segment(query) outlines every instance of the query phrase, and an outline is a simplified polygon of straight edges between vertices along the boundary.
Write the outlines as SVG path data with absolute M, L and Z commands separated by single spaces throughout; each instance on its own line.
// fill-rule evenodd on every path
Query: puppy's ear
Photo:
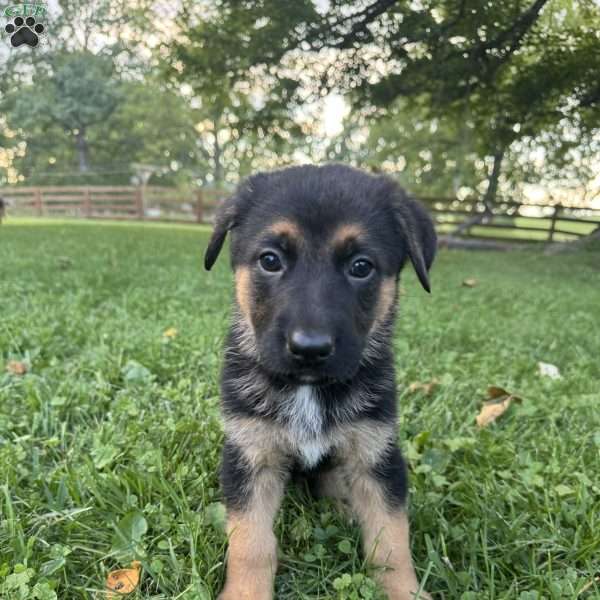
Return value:
M 205 252 L 204 263 L 206 270 L 210 270 L 214 264 L 221 250 L 228 232 L 241 223 L 247 213 L 251 207 L 257 190 L 267 180 L 267 176 L 261 172 L 242 181 L 233 196 L 227 198 L 219 208 L 216 215 L 214 229 L 208 245 Z
M 238 196 L 234 195 L 224 201 L 217 211 L 213 232 L 205 252 L 204 265 L 206 270 L 210 270 L 214 264 L 221 250 L 228 232 L 235 226 L 236 222 L 238 200 Z
M 421 204 L 401 192 L 394 203 L 395 212 L 406 241 L 407 252 L 422 286 L 427 292 L 431 292 L 428 272 L 433 262 L 437 247 L 437 237 L 432 220 Z

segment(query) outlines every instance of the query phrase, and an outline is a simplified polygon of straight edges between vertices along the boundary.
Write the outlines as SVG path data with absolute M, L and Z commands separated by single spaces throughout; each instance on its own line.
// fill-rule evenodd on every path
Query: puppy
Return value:
M 227 235 L 231 231 L 231 261 L 235 276 L 235 308 L 226 344 L 221 389 L 225 437 L 221 469 L 221 484 L 226 503 L 229 541 L 226 582 L 219 600 L 272 600 L 277 558 L 276 541 L 272 528 L 290 474 L 297 471 L 309 475 L 317 492 L 346 502 L 361 525 L 364 552 L 378 568 L 380 582 L 390 600 L 412 600 L 419 587 L 409 550 L 409 527 L 406 512 L 407 479 L 405 466 L 397 445 L 396 402 L 392 340 L 400 270 L 410 260 L 423 287 L 430 292 L 428 274 L 436 249 L 436 234 L 427 213 L 392 180 L 340 165 L 294 167 L 249 177 L 221 207 L 205 255 L 205 269 L 213 267 Z

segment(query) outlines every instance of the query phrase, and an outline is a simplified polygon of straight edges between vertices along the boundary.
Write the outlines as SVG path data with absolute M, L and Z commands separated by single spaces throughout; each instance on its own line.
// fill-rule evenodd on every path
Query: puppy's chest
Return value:
M 335 437 L 331 431 L 325 432 L 325 416 L 319 400 L 317 391 L 310 385 L 299 386 L 284 402 L 282 411 L 285 421 L 285 429 L 291 451 L 309 468 L 314 466 L 326 455 L 330 452 L 335 442 Z

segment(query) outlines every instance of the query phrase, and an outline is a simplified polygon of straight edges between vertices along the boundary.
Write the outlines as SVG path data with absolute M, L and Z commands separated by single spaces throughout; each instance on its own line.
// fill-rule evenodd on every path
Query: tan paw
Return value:
M 262 586 L 236 585 L 226 585 L 226 586 L 216 600 L 273 600 L 273 593 L 270 587 Z
M 397 574 L 389 572 L 383 575 L 380 580 L 383 588 L 386 592 L 389 600 L 433 600 L 427 592 L 423 591 L 417 592 L 419 585 L 416 579 L 412 573 L 404 574 L 404 577 L 401 577 Z

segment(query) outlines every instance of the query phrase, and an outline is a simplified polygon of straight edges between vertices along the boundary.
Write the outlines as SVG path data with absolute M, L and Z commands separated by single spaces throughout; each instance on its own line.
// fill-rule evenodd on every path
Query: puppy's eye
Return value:
M 265 252 L 260 256 L 259 260 L 260 266 L 266 271 L 271 272 L 275 272 L 280 271 L 283 267 L 282 263 L 280 259 L 275 253 L 271 252 Z
M 363 279 L 367 277 L 373 272 L 374 266 L 369 260 L 362 258 L 354 261 L 351 265 L 349 270 L 349 274 L 353 277 Z

